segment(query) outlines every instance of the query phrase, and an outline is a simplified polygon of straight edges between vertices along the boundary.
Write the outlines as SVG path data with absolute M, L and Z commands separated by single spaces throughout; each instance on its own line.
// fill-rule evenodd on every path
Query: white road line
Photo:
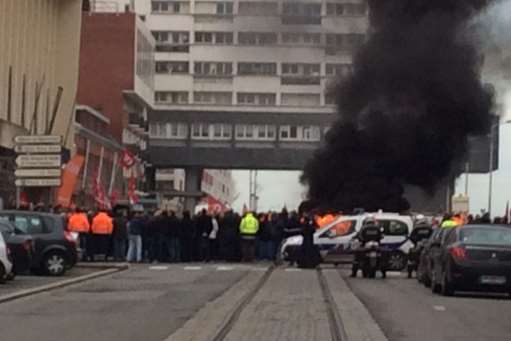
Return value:
M 235 269 L 235 267 L 229 266 L 218 266 L 216 270 L 219 271 L 231 271 Z
M 185 265 L 184 270 L 194 271 L 198 270 L 202 270 L 202 266 L 186 266 Z
M 437 311 L 443 312 L 447 310 L 445 306 L 438 305 L 434 305 L 436 306 L 433 306 L 433 308 L 436 312 Z
M 149 269 L 152 270 L 168 270 L 168 266 L 150 266 Z
M 283 271 L 290 272 L 298 272 L 303 270 L 299 268 L 298 268 L 287 268 Z

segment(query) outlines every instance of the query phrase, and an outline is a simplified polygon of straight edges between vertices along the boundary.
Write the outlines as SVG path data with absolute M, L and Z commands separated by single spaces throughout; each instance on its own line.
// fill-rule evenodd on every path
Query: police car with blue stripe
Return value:
M 409 234 L 413 228 L 413 221 L 411 216 L 401 215 L 394 213 L 377 212 L 379 213 L 366 213 L 358 215 L 346 216 L 341 216 L 337 218 L 331 223 L 317 230 L 314 235 L 314 243 L 319 249 L 323 262 L 336 264 L 351 263 L 353 259 L 354 238 L 362 227 L 365 220 L 369 218 L 375 219 L 378 224 L 384 230 L 384 238 L 381 243 L 382 250 L 387 251 L 388 270 L 393 271 L 401 271 L 405 269 L 407 262 L 407 255 L 410 248 L 413 247 L 413 243 L 409 240 Z M 284 240 L 279 249 L 279 259 L 293 263 L 297 261 L 298 252 L 303 240 L 302 235 L 290 237 Z

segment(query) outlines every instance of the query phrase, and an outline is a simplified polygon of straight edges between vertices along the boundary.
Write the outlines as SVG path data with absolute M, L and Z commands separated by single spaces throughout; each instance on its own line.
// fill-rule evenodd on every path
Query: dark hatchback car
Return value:
M 442 228 L 434 229 L 430 237 L 427 241 L 423 243 L 423 249 L 420 255 L 418 267 L 417 272 L 417 280 L 422 283 L 427 287 L 431 287 L 431 274 L 433 266 L 433 261 L 437 256 L 440 251 L 442 243 L 446 234 L 450 230 Z
M 16 228 L 16 234 L 27 235 L 32 237 L 34 245 L 34 253 L 32 261 L 31 268 L 35 273 L 56 276 L 62 275 L 70 268 L 76 264 L 78 258 L 77 249 L 77 239 L 75 235 L 65 230 L 65 219 L 58 215 L 31 211 L 16 211 L 0 211 L 0 219 L 9 220 Z
M 10 251 L 10 256 L 12 257 L 13 267 L 13 271 L 11 274 L 9 279 L 14 279 L 14 276 L 20 274 L 29 272 L 32 266 L 33 252 L 33 243 L 31 235 L 16 234 L 17 230 L 9 221 L 4 221 L 0 220 L 0 231 Z
M 511 228 L 497 225 L 467 225 L 460 228 L 447 230 L 441 243 L 439 251 L 432 261 L 431 282 L 432 291 L 436 293 L 440 292 L 444 295 L 449 296 L 453 295 L 455 291 L 475 291 L 508 292 L 511 296 Z

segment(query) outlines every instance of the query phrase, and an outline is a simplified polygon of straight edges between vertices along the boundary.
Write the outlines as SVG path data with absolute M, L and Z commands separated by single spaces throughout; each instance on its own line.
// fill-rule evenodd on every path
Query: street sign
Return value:
M 59 135 L 26 135 L 22 136 L 16 136 L 13 141 L 17 144 L 61 144 L 62 142 L 62 137 Z
M 25 168 L 48 168 L 55 167 L 60 168 L 61 164 L 61 155 L 48 154 L 46 155 L 21 155 L 16 158 L 16 163 L 18 167 Z
M 18 187 L 57 187 L 61 185 L 61 179 L 59 178 L 53 178 L 49 179 L 16 179 L 14 184 Z
M 43 153 L 41 154 L 48 153 L 60 153 L 62 149 L 61 145 L 55 144 L 42 144 L 38 145 L 19 145 L 15 146 L 15 152 L 18 153 L 25 153 L 32 154 Z
M 44 178 L 53 177 L 53 178 L 62 176 L 61 175 L 61 170 L 59 169 L 17 169 L 15 172 L 15 176 L 18 178 L 30 178 L 39 177 Z

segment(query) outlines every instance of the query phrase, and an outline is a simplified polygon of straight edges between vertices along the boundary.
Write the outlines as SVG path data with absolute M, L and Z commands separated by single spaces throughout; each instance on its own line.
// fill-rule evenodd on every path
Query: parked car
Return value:
M 437 256 L 440 251 L 441 244 L 446 234 L 449 230 L 442 228 L 435 228 L 433 232 L 429 239 L 425 242 L 423 246 L 423 250 L 420 256 L 417 271 L 417 280 L 422 283 L 427 287 L 431 287 L 431 274 L 433 266 L 433 261 Z
M 331 223 L 317 230 L 314 235 L 314 243 L 318 246 L 323 262 L 338 264 L 345 263 L 351 263 L 353 259 L 352 241 L 362 226 L 364 221 L 371 215 L 384 230 L 384 238 L 381 242 L 381 249 L 387 252 L 387 256 L 388 270 L 395 271 L 400 271 L 406 268 L 407 260 L 407 255 L 408 251 L 413 245 L 408 238 L 409 232 L 412 230 L 413 224 L 411 217 L 392 213 L 385 213 L 379 212 L 372 214 L 365 214 L 349 216 L 342 216 L 338 218 Z M 286 261 L 295 262 L 297 258 L 298 252 L 303 240 L 302 236 L 293 236 L 284 240 L 279 250 L 279 258 Z
M 31 236 L 34 244 L 34 253 L 31 268 L 35 273 L 56 276 L 62 275 L 70 268 L 76 264 L 78 257 L 77 246 L 78 242 L 76 234 L 74 234 L 65 230 L 65 219 L 58 215 L 39 212 L 27 211 L 13 211 L 0 211 L 0 219 L 6 219 L 13 223 L 16 228 L 17 233 Z
M 3 283 L 11 273 L 12 271 L 12 260 L 10 256 L 10 252 L 7 245 L 4 240 L 3 236 L 0 232 L 0 283 Z
M 14 279 L 15 275 L 29 272 L 31 268 L 33 255 L 33 244 L 31 235 L 16 234 L 16 228 L 8 221 L 0 221 L 0 231 L 10 251 L 10 254 L 12 258 L 13 268 L 12 272 L 8 277 L 8 279 Z
M 431 276 L 431 287 L 433 292 L 449 296 L 453 295 L 457 291 L 492 291 L 505 292 L 511 294 L 511 228 L 503 226 L 491 225 L 467 225 L 460 228 L 448 230 L 442 240 L 439 251 L 433 260 Z

